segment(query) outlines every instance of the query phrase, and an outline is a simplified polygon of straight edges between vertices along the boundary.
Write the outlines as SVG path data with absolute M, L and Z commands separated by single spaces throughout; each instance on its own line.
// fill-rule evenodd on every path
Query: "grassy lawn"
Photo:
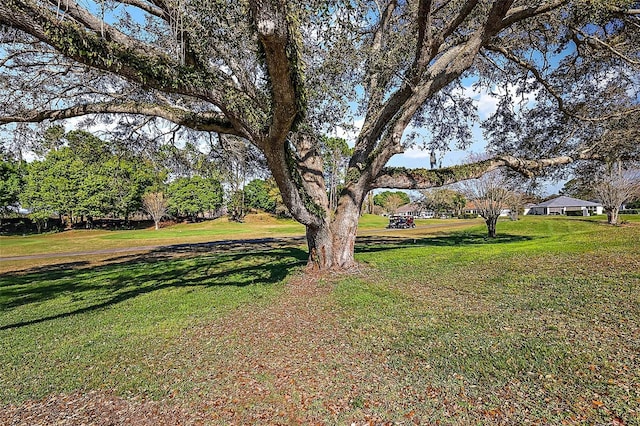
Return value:
M 101 266 L 84 268 L 83 264 L 62 264 L 57 267 L 45 267 L 19 273 L 0 275 L 0 363 L 0 400 L 5 402 L 43 396 L 47 393 L 106 388 L 125 394 L 146 394 L 158 397 L 167 391 L 169 385 L 158 376 L 171 368 L 171 363 L 164 363 L 162 372 L 157 369 L 164 357 L 172 353 L 179 337 L 187 329 L 216 319 L 241 306 L 261 304 L 281 293 L 283 280 L 292 270 L 300 267 L 305 254 L 295 247 L 265 253 L 200 255 L 178 258 L 160 253 L 153 256 L 121 258 Z
M 364 249 L 359 259 L 375 266 L 376 278 L 352 278 L 340 281 L 334 293 L 347 313 L 343 319 L 357 336 L 362 336 L 363 351 L 384 351 L 391 377 L 402 377 L 401 383 L 384 382 L 389 395 L 397 395 L 396 422 L 417 416 L 422 424 L 447 419 L 453 423 L 506 422 L 517 424 L 534 421 L 546 424 L 610 424 L 618 420 L 623 424 L 640 424 L 640 226 L 611 229 L 594 221 L 562 218 L 528 218 L 516 223 L 501 223 L 497 241 L 486 241 L 474 230 L 419 241 L 417 247 Z
M 25 269 L 36 266 L 55 265 L 69 262 L 69 255 L 85 252 L 93 254 L 83 255 L 81 261 L 87 264 L 97 264 L 113 257 L 113 253 L 95 253 L 101 251 L 128 250 L 132 253 L 145 254 L 155 247 L 188 244 L 199 244 L 224 240 L 238 240 L 293 237 L 302 237 L 305 233 L 303 225 L 289 219 L 278 219 L 266 214 L 251 214 L 246 217 L 244 223 L 231 222 L 224 218 L 199 223 L 179 224 L 157 230 L 152 228 L 141 230 L 75 230 L 56 233 L 34 234 L 22 236 L 0 236 L 0 273 Z M 436 228 L 445 231 L 463 227 L 469 227 L 473 221 L 443 220 L 427 220 L 417 221 L 420 230 L 385 230 L 389 219 L 376 215 L 365 215 L 360 218 L 359 234 L 363 236 L 375 236 L 386 231 L 386 235 L 401 238 L 417 237 L 421 232 L 430 236 Z M 38 258 L 7 260 L 2 259 L 23 256 L 41 256 Z
M 141 230 L 77 230 L 45 234 L 32 234 L 24 236 L 0 236 L 0 256 L 7 257 L 41 254 L 87 251 L 155 245 L 167 245 L 185 243 L 194 243 L 241 238 L 245 239 L 274 237 L 296 235 L 304 235 L 304 228 L 297 222 L 287 219 L 276 219 L 268 215 L 259 214 L 247 216 L 246 223 L 231 222 L 224 218 L 192 224 L 179 224 L 157 230 L 152 228 Z
M 363 266 L 359 273 L 316 279 L 300 275 L 306 254 L 300 247 L 267 247 L 242 253 L 205 250 L 180 253 L 158 250 L 149 253 L 112 256 L 95 263 L 82 259 L 0 273 L 0 407 L 57 394 L 100 392 L 176 404 L 206 423 L 349 424 L 353 421 L 441 424 L 640 424 L 640 221 L 629 217 L 631 224 L 613 229 L 601 223 L 603 218 L 525 218 L 517 222 L 499 222 L 497 240 L 487 240 L 480 222 L 450 222 L 426 221 L 413 231 L 384 231 L 385 218 L 365 217 L 356 256 Z M 214 235 L 211 223 L 183 227 L 197 237 Z M 296 234 L 295 223 L 279 235 Z M 218 239 L 236 238 L 231 230 Z M 118 233 L 105 233 L 102 242 Z
M 157 230 L 152 228 L 141 230 L 75 230 L 56 233 L 34 234 L 22 236 L 0 236 L 0 257 L 8 257 L 32 255 L 126 248 L 140 246 L 156 246 L 189 243 L 197 243 L 233 239 L 250 239 L 305 235 L 304 227 L 292 219 L 277 219 L 267 214 L 252 214 L 247 216 L 244 223 L 231 222 L 224 218 L 197 223 L 179 224 Z M 385 229 L 388 223 L 388 218 L 375 215 L 365 215 L 360 218 L 359 232 L 366 235 L 373 234 Z M 417 226 L 430 228 L 439 227 L 447 228 L 468 225 L 470 221 L 444 220 L 417 220 Z
M 185 244 L 196 244 L 234 239 L 255 239 L 304 236 L 304 227 L 291 219 L 277 219 L 267 214 L 256 214 L 247 216 L 245 223 L 231 222 L 224 218 L 197 223 L 179 224 L 157 230 L 152 228 L 140 230 L 75 230 L 56 233 L 36 234 L 21 236 L 0 236 L 0 258 L 44 255 L 42 259 L 0 260 L 0 273 L 25 269 L 36 266 L 53 265 L 70 262 L 69 254 L 81 252 L 89 252 L 117 250 L 128 250 L 138 247 L 142 247 L 137 253 L 142 254 L 155 250 L 144 247 L 155 247 Z M 88 264 L 98 264 L 115 256 L 107 253 L 82 256 L 81 262 Z

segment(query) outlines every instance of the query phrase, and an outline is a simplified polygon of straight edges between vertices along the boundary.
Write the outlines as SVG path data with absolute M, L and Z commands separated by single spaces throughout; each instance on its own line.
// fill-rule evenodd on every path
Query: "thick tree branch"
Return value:
M 286 4 L 285 0 L 271 0 L 259 1 L 255 0 L 250 3 L 259 41 L 263 48 L 266 67 L 271 85 L 272 97 L 271 123 L 268 130 L 267 143 L 283 144 L 296 119 L 297 115 L 302 113 L 298 107 L 298 100 L 302 100 L 302 90 L 298 67 L 302 66 L 297 55 L 296 47 L 291 33 L 294 29 L 289 27 Z M 290 59 L 290 55 L 297 56 Z
M 483 35 L 484 40 L 488 40 L 499 33 L 503 29 L 505 28 L 503 21 L 509 11 L 515 0 L 502 0 L 500 1 L 494 1 L 489 11 L 487 19 L 483 27 L 484 28 Z
M 458 46 L 452 47 L 445 53 L 437 58 L 425 71 L 419 85 L 415 86 L 404 100 L 391 123 L 384 138 L 377 149 L 378 153 L 370 164 L 373 176 L 377 174 L 390 158 L 401 150 L 401 141 L 402 135 L 419 108 L 432 96 L 452 82 L 471 66 L 483 44 L 497 34 L 501 29 L 499 23 L 512 5 L 513 0 L 494 1 L 484 24 L 468 37 L 466 41 Z M 462 11 L 459 16 L 472 11 Z
M 478 4 L 478 0 L 468 0 L 464 5 L 458 14 L 454 18 L 449 21 L 442 32 L 440 36 L 440 42 L 442 42 L 452 34 L 468 17 Z
M 424 55 L 423 50 L 424 52 L 425 47 L 430 47 L 432 43 L 433 33 L 433 21 L 432 8 L 433 4 L 432 0 L 420 0 L 418 7 L 417 22 L 418 20 L 418 40 L 415 57 L 417 59 Z
M 588 34 L 583 31 L 579 30 L 575 28 L 570 28 L 574 33 L 579 34 L 587 40 L 591 41 L 590 45 L 595 45 L 596 48 L 603 48 L 609 51 L 614 55 L 628 63 L 636 66 L 640 65 L 640 61 L 631 58 L 615 48 L 615 47 L 608 43 L 595 36 Z
M 372 183 L 370 189 L 381 188 L 410 189 L 425 189 L 444 186 L 465 180 L 478 178 L 487 173 L 502 167 L 508 167 L 526 176 L 532 177 L 538 174 L 545 168 L 552 166 L 566 165 L 580 159 L 592 159 L 593 155 L 588 152 L 583 152 L 574 157 L 568 156 L 561 156 L 553 158 L 535 160 L 518 158 L 511 156 L 501 156 L 474 163 L 432 170 L 425 169 L 385 168 Z
M 358 185 L 366 184 L 377 176 L 391 157 L 402 150 L 401 143 L 402 135 L 419 108 L 433 95 L 456 79 L 471 66 L 482 46 L 502 29 L 500 23 L 512 4 L 514 0 L 503 0 L 494 2 L 486 17 L 485 23 L 478 28 L 463 42 L 456 46 L 450 48 L 431 63 L 427 69 L 420 73 L 415 86 L 406 83 L 392 95 L 378 114 L 369 124 L 366 120 L 355 148 L 349 168 L 360 176 Z M 458 15 L 461 24 L 476 5 L 471 0 L 465 5 L 471 8 L 462 10 Z
M 84 8 L 80 6 L 73 0 L 66 0 L 61 3 L 56 0 L 48 0 L 52 7 L 59 7 L 64 18 L 70 17 L 94 32 L 105 38 L 116 42 L 131 49 L 139 49 L 143 50 L 144 46 L 136 40 L 128 36 L 114 28 L 110 25 L 105 23 L 103 19 L 99 19 Z
M 368 70 L 369 70 L 367 89 L 369 95 L 369 99 L 367 109 L 367 116 L 369 116 L 379 109 L 382 97 L 384 93 L 384 89 L 388 79 L 383 79 L 381 75 L 384 67 L 376 63 L 383 54 L 383 50 L 385 35 L 388 31 L 392 16 L 397 5 L 397 0 L 392 0 L 387 5 L 385 9 L 381 12 L 381 16 L 379 24 L 374 32 L 371 47 L 371 53 L 373 57 L 369 62 Z
M 164 7 L 160 7 L 148 2 L 141 0 L 115 0 L 120 3 L 129 5 L 134 6 L 152 15 L 167 21 L 169 20 L 168 14 Z
M 251 0 L 250 5 L 253 22 L 262 51 L 269 85 L 271 102 L 270 121 L 252 140 L 262 150 L 285 203 L 296 220 L 308 226 L 319 226 L 323 219 L 322 208 L 316 209 L 316 200 L 301 180 L 302 171 L 298 169 L 295 156 L 288 145 L 290 141 L 289 137 L 296 126 L 304 117 L 306 105 L 302 72 L 303 66 L 298 43 L 301 42 L 298 25 L 294 17 L 296 11 L 288 9 L 286 0 Z
M 162 118 L 179 125 L 199 131 L 208 131 L 239 136 L 245 136 L 236 130 L 226 118 L 221 113 L 195 113 L 166 105 L 165 106 L 134 102 L 126 102 L 124 103 L 104 103 L 80 105 L 63 109 L 55 110 L 30 111 L 23 114 L 7 116 L 0 116 L 0 124 L 20 122 L 41 122 L 47 120 L 55 121 L 92 114 L 131 114 Z
M 544 14 L 552 11 L 568 3 L 568 0 L 556 0 L 537 6 L 521 6 L 510 9 L 502 21 L 503 29 L 516 23 L 532 17 Z
M 45 43 L 53 47 L 66 56 L 79 62 L 105 71 L 109 71 L 149 87 L 154 87 L 164 90 L 170 88 L 172 92 L 206 97 L 206 93 L 199 93 L 196 87 L 187 87 L 188 70 L 179 68 L 167 57 L 158 53 L 141 52 L 128 45 L 115 42 L 109 42 L 93 32 L 89 32 L 84 28 L 71 21 L 59 21 L 51 11 L 38 6 L 28 0 L 8 0 L 0 3 L 0 23 L 8 25 L 30 34 Z M 212 82 L 221 82 L 217 76 L 206 76 Z
M 53 12 L 39 6 L 28 0 L 7 0 L 0 3 L 0 23 L 19 29 L 35 37 L 41 41 L 53 47 L 66 56 L 83 64 L 116 74 L 143 85 L 175 93 L 180 93 L 210 100 L 222 97 L 219 93 L 213 93 L 203 86 L 212 87 L 225 84 L 224 75 L 181 67 L 163 54 L 136 50 L 133 46 L 109 41 L 71 21 L 59 21 Z
M 249 118 L 261 116 L 261 108 L 253 103 L 250 97 L 236 89 L 231 78 L 221 71 L 181 65 L 164 54 L 155 52 L 149 47 L 143 50 L 114 41 L 110 41 L 72 21 L 59 21 L 52 10 L 39 6 L 31 0 L 6 0 L 0 3 L 0 23 L 21 30 L 58 50 L 62 54 L 80 63 L 121 76 L 130 81 L 165 92 L 191 96 L 214 104 L 226 115 L 240 133 L 247 134 L 256 131 L 256 127 L 261 126 L 260 120 Z
M 417 110 L 431 96 L 453 81 L 472 65 L 475 57 L 484 43 L 494 36 L 502 29 L 500 23 L 512 4 L 513 0 L 495 1 L 489 11 L 485 22 L 462 43 L 448 49 L 445 53 L 433 60 L 427 69 L 410 71 L 416 73 L 413 82 L 407 82 L 388 98 L 386 103 L 376 115 L 365 121 L 355 152 L 361 157 L 356 160 L 362 163 L 371 153 L 377 143 L 381 140 L 383 131 L 388 128 L 384 145 L 391 144 L 396 146 L 390 147 L 382 146 L 378 151 L 387 153 L 389 157 L 398 151 L 397 146 L 404 131 Z M 460 25 L 474 9 L 476 4 L 475 0 L 469 0 L 463 6 L 450 25 Z M 389 160 L 378 156 L 380 164 Z M 422 62 L 422 58 L 418 59 L 417 65 Z M 445 41 L 439 39 L 439 44 Z

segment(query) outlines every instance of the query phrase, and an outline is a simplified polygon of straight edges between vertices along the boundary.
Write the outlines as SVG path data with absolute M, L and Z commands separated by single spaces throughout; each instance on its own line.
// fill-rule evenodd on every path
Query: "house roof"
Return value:
M 472 201 L 467 201 L 464 208 L 466 210 L 473 210 L 477 208 L 475 203 Z
M 566 196 L 559 196 L 559 197 L 545 201 L 532 207 L 554 207 L 558 208 L 565 207 L 594 207 L 602 205 L 597 203 L 578 199 Z

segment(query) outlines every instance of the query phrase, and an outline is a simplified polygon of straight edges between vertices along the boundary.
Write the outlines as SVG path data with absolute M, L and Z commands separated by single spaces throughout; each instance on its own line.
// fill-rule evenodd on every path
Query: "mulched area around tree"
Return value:
M 19 406 L 13 406 L 5 407 L 0 415 L 0 423 L 4 425 L 25 426 L 77 425 L 115 426 L 123 425 L 153 426 L 170 426 L 203 424 L 203 420 L 199 420 L 192 414 L 188 414 L 177 406 L 163 402 L 129 400 L 118 397 L 109 393 L 92 391 L 82 394 L 76 393 L 68 395 L 51 395 L 39 401 L 29 401 Z
M 185 332 L 176 346 L 185 365 L 196 366 L 188 378 L 176 376 L 176 380 L 192 380 L 192 395 L 172 395 L 164 401 L 149 401 L 142 398 L 126 399 L 106 392 L 94 391 L 64 395 L 51 395 L 39 401 L 29 401 L 19 406 L 6 406 L 0 415 L 0 424 L 18 425 L 176 425 L 227 424 L 325 424 L 327 417 L 339 421 L 341 412 L 352 410 L 375 386 L 375 378 L 368 377 L 375 368 L 365 368 L 382 360 L 360 351 L 350 341 L 338 320 L 339 311 L 329 296 L 334 285 L 324 277 L 306 274 L 292 280 L 283 294 L 275 303 L 255 309 L 239 309 L 219 321 Z M 382 419 L 363 415 L 363 421 L 378 424 Z M 375 399 L 369 393 L 367 401 Z

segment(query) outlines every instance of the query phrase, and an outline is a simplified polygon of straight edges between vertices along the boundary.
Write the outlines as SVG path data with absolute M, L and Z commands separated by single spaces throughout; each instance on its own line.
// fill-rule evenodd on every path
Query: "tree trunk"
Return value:
M 330 225 L 325 222 L 322 226 L 318 227 L 312 226 L 307 226 L 306 231 L 307 243 L 309 251 L 307 266 L 309 268 L 319 270 L 329 269 L 333 267 L 333 253 L 334 245 Z
M 330 190 L 324 181 L 322 157 L 318 153 L 313 136 L 301 133 L 289 139 L 295 150 L 288 151 L 285 145 L 277 149 L 263 151 L 279 189 L 284 203 L 293 217 L 306 226 L 306 234 L 309 251 L 308 268 L 322 270 L 349 269 L 355 265 L 354 250 L 357 228 L 362 203 L 366 194 L 366 183 L 358 181 L 348 182 L 344 189 L 336 196 L 337 206 L 334 212 L 330 207 Z
M 307 227 L 307 241 L 309 250 L 308 267 L 316 270 L 349 269 L 355 265 L 354 254 L 354 250 L 357 226 L 349 229 L 347 233 L 342 233 L 335 230 L 333 225 L 328 224 L 319 228 Z
M 617 208 L 612 208 L 614 209 L 610 209 L 606 210 L 607 218 L 608 223 L 612 225 L 617 225 L 618 223 L 619 209 Z
M 159 221 L 154 221 L 155 223 L 155 230 L 158 230 L 159 228 Z
M 487 226 L 488 236 L 490 238 L 495 238 L 496 236 L 496 224 L 498 219 L 497 215 L 496 217 L 490 217 L 485 220 Z
M 360 208 L 362 197 L 342 196 L 334 216 L 330 222 L 325 220 L 320 227 L 307 226 L 307 240 L 309 251 L 308 268 L 321 270 L 336 269 L 349 269 L 355 265 L 354 252 Z

